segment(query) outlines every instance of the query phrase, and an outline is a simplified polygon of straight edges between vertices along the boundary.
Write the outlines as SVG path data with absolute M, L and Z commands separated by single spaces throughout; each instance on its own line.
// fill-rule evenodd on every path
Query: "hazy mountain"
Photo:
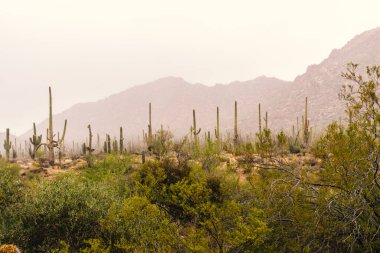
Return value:
M 340 73 L 345 70 L 346 64 L 351 61 L 365 65 L 380 64 L 380 27 L 363 33 L 355 37 L 342 48 L 333 50 L 327 59 L 316 65 L 309 66 L 306 72 L 298 77 L 292 82 L 288 82 L 263 76 L 252 80 L 241 82 L 234 82 L 227 85 L 216 85 L 211 87 L 200 84 L 191 84 L 178 77 L 167 77 L 145 84 L 136 86 L 96 102 L 78 104 L 67 110 L 55 116 L 55 131 L 62 131 L 64 119 L 68 119 L 67 139 L 83 140 L 87 135 L 87 125 L 91 123 L 94 133 L 99 133 L 102 137 L 107 133 L 118 136 L 119 127 L 123 125 L 125 136 L 130 137 L 142 136 L 142 131 L 147 129 L 148 119 L 148 103 L 152 102 L 152 111 L 153 127 L 156 131 L 162 123 L 165 128 L 169 127 L 178 136 L 187 134 L 192 123 L 192 109 L 196 110 L 198 126 L 202 128 L 202 132 L 214 130 L 216 119 L 216 106 L 220 107 L 221 127 L 223 131 L 233 129 L 233 119 L 234 101 L 238 100 L 238 125 L 243 134 L 252 133 L 257 130 L 258 114 L 258 103 L 261 103 L 263 112 L 268 111 L 270 127 L 274 129 L 283 128 L 290 131 L 292 125 L 296 125 L 296 117 L 303 114 L 305 95 L 309 98 L 310 122 L 312 126 L 320 128 L 344 115 L 344 110 L 342 104 L 337 95 L 344 80 L 340 77 Z M 37 126 L 40 133 L 46 132 L 47 120 Z M 21 137 L 26 137 L 32 135 L 30 131 Z

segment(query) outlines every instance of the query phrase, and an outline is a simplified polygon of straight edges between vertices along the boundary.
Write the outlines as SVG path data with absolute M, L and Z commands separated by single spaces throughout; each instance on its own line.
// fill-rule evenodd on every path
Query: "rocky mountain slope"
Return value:
M 147 129 L 148 119 L 148 103 L 152 102 L 152 109 L 153 129 L 158 130 L 161 124 L 166 128 L 170 128 L 177 137 L 187 134 L 192 123 L 192 109 L 196 110 L 198 126 L 202 128 L 202 132 L 214 131 L 216 119 L 216 106 L 220 107 L 221 127 L 222 131 L 231 131 L 233 127 L 233 120 L 234 100 L 238 101 L 238 124 L 242 135 L 257 132 L 258 116 L 258 104 L 261 103 L 263 112 L 268 111 L 270 127 L 277 130 L 281 128 L 288 131 L 296 124 L 296 118 L 303 114 L 305 96 L 309 97 L 309 116 L 311 125 L 316 129 L 320 129 L 332 121 L 344 116 L 344 110 L 343 103 L 338 100 L 338 93 L 344 81 L 340 76 L 348 62 L 360 63 L 362 66 L 380 64 L 380 27 L 358 35 L 350 41 L 341 49 L 334 49 L 326 60 L 317 65 L 309 66 L 306 72 L 298 77 L 292 82 L 288 82 L 263 76 L 252 80 L 241 82 L 234 82 L 227 85 L 216 85 L 211 87 L 200 84 L 191 84 L 178 77 L 166 77 L 146 84 L 135 86 L 117 94 L 96 102 L 78 104 L 67 110 L 55 116 L 55 126 L 57 131 L 62 131 L 64 119 L 68 119 L 67 140 L 83 140 L 87 135 L 87 125 L 91 124 L 95 133 L 99 133 L 102 137 L 107 133 L 118 137 L 119 126 L 123 126 L 127 138 L 142 136 L 142 131 Z M 38 125 L 39 132 L 45 132 L 47 125 L 47 119 Z M 31 135 L 30 131 L 20 137 L 25 138 Z

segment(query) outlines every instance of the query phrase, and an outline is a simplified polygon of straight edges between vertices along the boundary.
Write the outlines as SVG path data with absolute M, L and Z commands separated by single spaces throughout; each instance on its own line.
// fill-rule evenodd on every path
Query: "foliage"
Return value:
M 33 252 L 47 252 L 51 249 L 57 247 L 60 240 L 65 241 L 73 250 L 78 249 L 82 245 L 84 240 L 97 236 L 100 226 L 99 219 L 106 213 L 112 202 L 117 201 L 117 192 L 109 185 L 73 175 L 66 175 L 51 181 L 39 181 L 31 182 L 30 188 L 20 206 L 16 206 L 10 207 L 9 212 L 5 215 L 6 223 L 4 229 L 7 233 L 2 235 L 1 241 L 13 241 L 18 245 Z

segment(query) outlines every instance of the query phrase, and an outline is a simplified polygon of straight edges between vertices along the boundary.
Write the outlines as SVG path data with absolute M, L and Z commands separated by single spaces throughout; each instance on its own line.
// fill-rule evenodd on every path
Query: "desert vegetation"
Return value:
M 315 134 L 308 113 L 308 99 L 305 97 L 304 112 L 296 121 L 292 129 L 273 132 L 270 127 L 270 112 L 265 112 L 259 103 L 259 132 L 245 136 L 239 130 L 238 121 L 239 113 L 238 100 L 234 105 L 233 133 L 220 132 L 219 108 L 215 108 L 215 132 L 204 132 L 197 123 L 196 110 L 192 112 L 192 123 L 186 136 L 178 138 L 162 126 L 152 126 L 152 105 L 150 103 L 147 128 L 143 130 L 143 141 L 138 145 L 128 145 L 122 126 L 118 137 L 101 136 L 88 125 L 88 135 L 85 142 L 65 143 L 65 133 L 71 122 L 66 120 L 61 133 L 53 131 L 52 92 L 49 87 L 49 126 L 44 137 L 33 123 L 34 133 L 23 147 L 10 138 L 10 129 L 6 130 L 5 151 L 0 160 L 0 243 L 0 252 L 12 252 L 12 245 L 16 245 L 24 252 L 257 252 L 380 252 L 380 193 L 379 170 L 380 140 L 379 132 L 380 116 L 379 88 L 380 84 L 380 66 L 368 66 L 365 73 L 358 72 L 358 65 L 350 63 L 342 76 L 346 79 L 339 96 L 346 104 L 346 119 L 332 123 L 324 130 Z

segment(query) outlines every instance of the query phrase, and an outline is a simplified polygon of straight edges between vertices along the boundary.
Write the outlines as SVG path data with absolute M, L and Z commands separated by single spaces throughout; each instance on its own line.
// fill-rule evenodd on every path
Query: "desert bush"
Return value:
M 120 200 L 112 184 L 87 179 L 84 177 L 69 174 L 55 179 L 51 181 L 46 180 L 34 181 L 30 186 L 23 201 L 9 208 L 10 211 L 5 218 L 9 221 L 3 228 L 6 232 L 2 239 L 6 241 L 13 242 L 29 252 L 48 252 L 52 249 L 58 247 L 60 239 L 65 241 L 73 251 L 78 250 L 83 244 L 84 240 L 98 236 L 100 227 L 99 221 L 101 217 L 105 216 L 111 204 Z
M 19 178 L 19 169 L 17 165 L 8 163 L 0 159 L 0 212 L 10 205 L 16 203 L 20 200 L 20 193 L 22 185 L 21 181 Z

